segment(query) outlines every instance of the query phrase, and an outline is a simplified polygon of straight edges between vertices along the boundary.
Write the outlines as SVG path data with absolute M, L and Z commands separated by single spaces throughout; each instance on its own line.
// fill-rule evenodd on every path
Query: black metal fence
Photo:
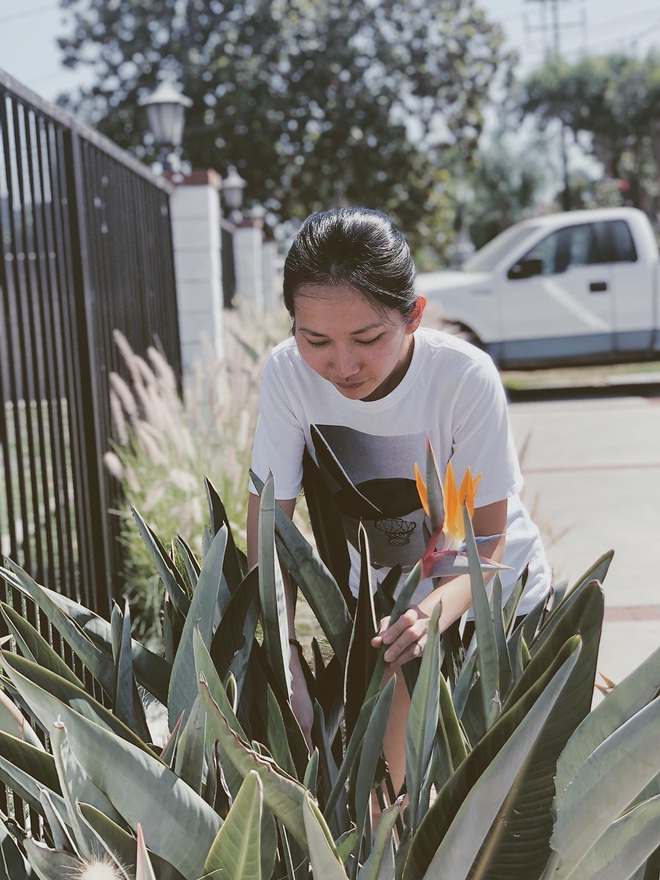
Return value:
M 120 557 L 116 539 L 118 523 L 109 512 L 117 491 L 102 462 L 111 432 L 108 380 L 110 371 L 123 371 L 111 334 L 120 329 L 138 354 L 156 343 L 180 377 L 180 354 L 169 206 L 169 186 L 105 139 L 0 72 L 0 549 L 38 580 L 105 614 L 120 585 Z

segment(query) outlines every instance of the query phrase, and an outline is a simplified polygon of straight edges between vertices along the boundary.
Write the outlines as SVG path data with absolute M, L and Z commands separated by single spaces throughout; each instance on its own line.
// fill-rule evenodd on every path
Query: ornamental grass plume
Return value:
M 132 508 L 136 508 L 152 528 L 170 542 L 180 535 L 196 555 L 201 558 L 206 509 L 203 493 L 204 477 L 208 477 L 223 499 L 231 527 L 239 546 L 245 546 L 245 527 L 252 442 L 258 411 L 258 386 L 265 359 L 276 340 L 283 336 L 286 317 L 275 316 L 267 327 L 240 309 L 224 313 L 224 356 L 218 359 L 209 346 L 200 343 L 200 355 L 182 400 L 174 371 L 161 352 L 151 346 L 143 357 L 134 352 L 125 336 L 116 330 L 114 336 L 126 372 L 110 374 L 110 402 L 113 430 L 110 448 L 104 458 L 106 469 L 120 483 L 124 501 L 114 512 L 121 518 L 120 539 L 123 548 L 125 591 L 132 607 L 135 635 L 153 644 L 160 644 L 159 612 L 162 602 L 161 585 L 132 516 Z

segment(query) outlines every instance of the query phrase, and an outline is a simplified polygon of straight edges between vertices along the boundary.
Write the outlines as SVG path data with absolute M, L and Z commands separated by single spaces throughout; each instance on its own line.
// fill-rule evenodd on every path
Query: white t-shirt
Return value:
M 436 330 L 420 328 L 415 332 L 412 361 L 402 381 L 391 393 L 376 401 L 352 400 L 343 396 L 333 385 L 310 368 L 302 358 L 293 337 L 275 347 L 265 366 L 260 392 L 260 407 L 253 452 L 253 470 L 263 480 L 273 472 L 277 500 L 296 499 L 302 487 L 302 461 L 305 445 L 320 468 L 340 508 L 352 558 L 351 589 L 357 595 L 358 582 L 357 527 L 361 520 L 367 531 L 372 564 L 380 579 L 398 561 L 408 571 L 421 557 L 425 548 L 424 515 L 416 488 L 414 470 L 416 462 L 424 475 L 428 433 L 442 477 L 450 459 L 458 485 L 469 466 L 473 475 L 482 474 L 474 506 L 478 508 L 508 498 L 507 537 L 503 562 L 512 569 L 501 573 L 504 600 L 509 596 L 521 572 L 529 564 L 529 577 L 519 613 L 526 613 L 550 590 L 551 576 L 539 535 L 518 495 L 523 482 L 509 429 L 506 399 L 498 372 L 489 356 L 462 340 Z M 418 601 L 433 588 L 431 581 L 422 582 L 413 601 Z

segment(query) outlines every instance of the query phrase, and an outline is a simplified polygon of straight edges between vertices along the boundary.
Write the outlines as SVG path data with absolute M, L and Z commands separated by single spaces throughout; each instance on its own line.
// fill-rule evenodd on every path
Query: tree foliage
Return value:
M 63 101 L 122 146 L 148 161 L 154 157 L 138 100 L 154 90 L 160 73 L 169 72 L 194 102 L 187 116 L 183 151 L 193 166 L 224 170 L 233 163 L 248 182 L 247 199 L 258 200 L 282 218 L 305 215 L 313 210 L 340 203 L 360 203 L 389 211 L 414 241 L 436 226 L 443 207 L 442 180 L 452 149 L 471 156 L 482 128 L 484 102 L 497 71 L 509 71 L 512 59 L 505 48 L 502 30 L 491 22 L 476 0 L 382 0 L 292 0 L 162 0 L 156 17 L 151 6 L 134 0 L 59 0 L 72 17 L 72 32 L 59 40 L 67 67 L 91 66 L 94 83 Z
M 644 60 L 622 54 L 586 57 L 573 65 L 561 60 L 549 61 L 525 81 L 521 113 L 535 113 L 543 124 L 559 119 L 577 140 L 581 134 L 591 136 L 579 140 L 600 161 L 609 177 L 623 181 L 626 198 L 635 206 L 646 207 L 645 196 L 657 195 L 657 182 L 660 171 L 660 54 L 652 52 Z

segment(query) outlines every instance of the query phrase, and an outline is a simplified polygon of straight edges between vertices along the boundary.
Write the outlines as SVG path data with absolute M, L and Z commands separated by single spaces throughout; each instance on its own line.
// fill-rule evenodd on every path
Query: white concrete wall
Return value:
M 206 344 L 217 358 L 223 355 L 223 300 L 221 254 L 221 211 L 219 195 L 219 177 L 212 172 L 196 172 L 177 186 L 171 198 L 171 210 L 176 280 L 184 382 L 184 387 L 189 387 L 195 361 L 201 361 Z
M 266 307 L 264 294 L 263 271 L 263 232 L 261 226 L 246 221 L 241 225 L 236 227 L 233 238 L 236 286 L 236 300 L 250 308 L 257 314 L 264 312 Z

